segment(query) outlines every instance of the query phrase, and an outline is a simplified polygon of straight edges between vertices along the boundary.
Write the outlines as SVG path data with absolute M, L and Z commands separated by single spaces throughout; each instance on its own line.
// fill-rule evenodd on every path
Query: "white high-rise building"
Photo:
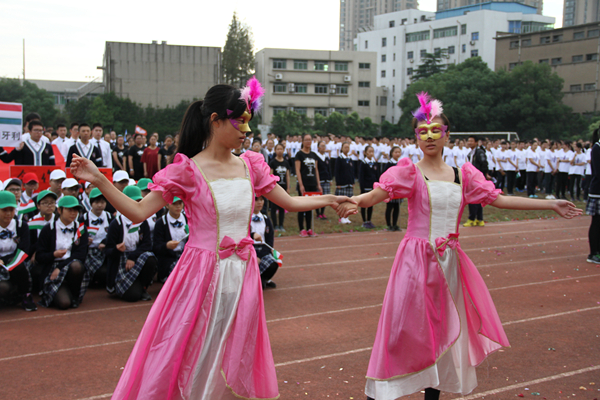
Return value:
M 535 8 L 517 3 L 492 2 L 473 6 L 463 7 L 437 13 L 414 10 L 408 10 L 382 15 L 375 17 L 375 27 L 373 31 L 360 33 L 355 41 L 358 51 L 377 52 L 377 85 L 387 89 L 387 103 L 386 120 L 392 123 L 397 123 L 401 115 L 398 103 L 426 53 L 432 53 L 444 49 L 447 53 L 446 64 L 458 64 L 471 57 L 480 57 L 493 69 L 496 63 L 496 37 L 501 33 L 525 33 L 552 29 L 556 18 L 538 15 Z

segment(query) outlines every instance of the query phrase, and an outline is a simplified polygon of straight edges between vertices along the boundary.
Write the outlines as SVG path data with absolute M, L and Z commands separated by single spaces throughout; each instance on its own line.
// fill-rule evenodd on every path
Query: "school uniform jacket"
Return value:
M 334 173 L 337 186 L 343 186 L 354 185 L 354 167 L 353 165 L 354 161 L 349 157 L 343 157 L 341 154 L 337 159 L 335 166 L 335 171 Z
M 263 242 L 267 243 L 269 246 L 274 247 L 274 228 L 271 219 L 265 214 L 260 213 L 264 217 L 265 225 L 265 237 L 263 238 Z M 259 244 L 254 244 L 255 249 L 257 253 L 257 257 L 260 258 L 264 257 L 266 254 L 270 254 L 271 250 L 267 246 L 263 246 Z M 254 232 L 251 232 L 250 237 L 253 238 Z
M 30 145 L 31 139 L 24 140 L 23 148 L 19 151 L 15 149 L 10 153 L 8 153 L 0 146 L 0 160 L 7 163 L 14 161 L 15 165 L 24 165 L 41 166 L 48 165 L 55 166 L 55 158 L 52 145 L 40 139 L 42 144 L 39 151 L 35 151 L 32 145 Z
M 178 260 L 178 257 L 174 250 L 167 249 L 167 242 L 173 240 L 167 220 L 167 214 L 165 214 L 156 221 L 153 234 L 153 251 L 158 260 L 160 265 L 168 267 L 174 262 Z M 185 223 L 187 224 L 187 217 L 182 213 Z
M 55 218 L 53 222 L 46 225 L 40 232 L 37 245 L 36 261 L 43 266 L 41 275 L 42 283 L 45 278 L 52 273 L 55 260 L 54 253 L 56 249 L 56 224 L 59 218 Z M 73 260 L 79 260 L 83 264 L 87 256 L 88 246 L 88 235 L 86 230 L 79 239 L 75 240 L 71 248 L 71 254 L 69 258 L 64 260 L 60 260 L 57 267 L 61 268 L 68 264 Z M 76 231 L 80 222 L 76 220 L 74 226 Z M 76 232 L 72 233 L 76 236 Z
M 30 229 L 29 232 L 30 247 L 29 254 L 32 255 L 37 252 L 38 242 L 38 237 L 41 232 L 41 228 L 40 230 L 36 229 Z M 49 223 L 47 224 L 55 222 L 58 217 L 59 219 L 58 213 L 54 212 L 54 218 L 53 220 L 48 222 Z M 37 260 L 37 255 L 36 257 L 36 262 Z M 34 216 L 36 215 L 38 214 L 34 214 Z
M 366 161 L 362 161 L 360 165 L 359 176 L 359 183 L 362 192 L 365 189 L 374 189 L 374 183 L 379 181 L 379 166 L 377 162 L 373 162 L 373 164 L 371 167 Z
M 103 167 L 103 160 L 101 150 L 90 141 L 89 143 L 92 147 L 91 153 L 88 158 L 99 168 Z M 79 156 L 86 157 L 81 154 L 78 148 L 77 142 L 71 146 L 69 150 L 66 162 L 66 166 L 69 168 L 75 153 Z
M 87 228 L 91 225 L 90 218 L 91 211 L 88 212 L 85 212 L 81 218 L 80 217 L 80 221 L 84 223 Z M 105 218 L 109 223 L 110 227 L 110 223 L 113 219 L 112 215 L 107 211 L 103 211 L 103 213 L 102 211 L 103 217 L 100 218 Z M 108 236 L 108 232 L 107 231 L 107 236 L 99 243 L 107 245 L 106 244 Z
M 16 221 L 16 235 L 13 239 L 17 245 L 16 249 L 21 250 L 31 256 L 30 247 L 30 242 L 29 231 L 27 222 L 23 220 L 20 216 L 16 216 L 12 218 Z M 6 256 L 2 257 L 3 262 L 4 260 L 5 265 L 13 259 L 17 250 L 16 251 Z M 0 231 L 5 230 L 0 227 Z

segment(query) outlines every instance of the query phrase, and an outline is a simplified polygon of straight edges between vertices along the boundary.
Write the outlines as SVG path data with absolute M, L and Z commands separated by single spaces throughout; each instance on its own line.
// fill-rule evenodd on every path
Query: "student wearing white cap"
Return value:
M 125 171 L 116 171 L 113 175 L 113 184 L 119 191 L 123 192 L 124 188 L 128 186 L 129 184 L 130 179 L 128 173 Z
M 66 196 L 72 196 L 77 198 L 79 193 L 79 190 L 80 186 L 76 179 L 72 178 L 67 178 L 61 183 L 62 194 Z
M 50 187 L 49 185 L 49 190 L 56 194 L 57 198 L 62 197 L 62 182 L 66 179 L 66 175 L 64 171 L 60 169 L 55 169 L 57 170 L 52 171 L 50 175 L 49 181 Z

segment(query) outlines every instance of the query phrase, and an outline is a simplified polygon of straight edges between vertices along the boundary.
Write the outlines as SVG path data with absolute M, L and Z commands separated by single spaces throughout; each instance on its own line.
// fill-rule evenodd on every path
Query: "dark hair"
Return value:
M 70 124 L 70 128 L 68 129 L 71 129 L 76 126 L 79 127 L 79 123 L 75 122 L 74 122 Z
M 469 139 L 473 138 L 475 142 L 478 142 L 479 140 L 479 138 L 475 135 L 469 135 L 467 139 Z
M 90 204 L 92 204 L 97 201 L 102 200 L 103 200 L 108 203 L 106 200 L 106 199 L 103 195 L 99 195 L 101 196 L 98 196 L 92 199 L 90 199 Z
M 79 125 L 79 129 L 83 128 L 81 127 L 86 127 L 90 128 L 90 126 L 86 123 L 85 122 L 80 124 Z
M 252 146 L 255 142 L 256 143 L 258 142 L 262 147 L 262 143 L 261 139 L 256 138 L 256 140 L 255 138 L 252 142 Z
M 582 143 L 578 142 L 577 141 L 576 146 L 577 148 L 582 149 L 583 147 Z
M 32 130 L 34 126 L 42 126 L 43 129 L 44 125 L 38 120 L 33 120 L 28 123 L 28 128 L 30 132 Z
M 103 128 L 103 125 L 100 123 L 94 123 L 91 129 L 93 130 L 94 129 L 97 127 Z
M 214 112 L 217 116 L 217 120 L 233 119 L 238 118 L 243 114 L 246 109 L 246 104 L 240 99 L 241 91 L 233 86 L 220 84 L 210 88 L 202 100 L 193 102 L 188 108 L 182 121 L 178 146 L 177 153 L 181 153 L 191 158 L 203 150 L 209 143 L 212 135 L 211 128 L 211 117 Z M 228 115 L 228 110 L 231 111 Z
M 279 144 L 275 145 L 275 148 L 276 150 L 278 146 L 282 147 L 285 151 L 285 146 L 282 145 L 284 144 L 278 143 Z
M 66 128 L 66 125 L 61 123 L 57 124 L 56 128 L 57 130 L 62 127 Z
M 592 142 L 595 143 L 599 141 L 599 134 L 600 128 L 596 128 L 593 132 L 592 137 Z
M 397 149 L 401 151 L 400 147 L 396 146 L 393 146 L 390 151 L 389 156 L 391 158 L 393 158 L 393 152 Z
M 373 150 L 375 149 L 370 145 L 366 145 L 368 146 L 365 146 L 363 153 L 364 154 L 366 154 L 367 149 L 369 149 L 369 148 Z
M 32 113 L 27 114 L 25 118 L 25 122 L 28 123 L 34 120 L 41 120 L 41 115 L 35 112 L 30 112 Z
M 444 124 L 444 125 L 448 126 L 448 133 L 450 130 L 450 122 L 448 118 L 445 114 L 444 115 L 443 113 L 438 116 L 443 120 Z M 413 130 L 417 128 L 419 120 L 417 118 L 413 118 L 412 121 L 412 126 Z

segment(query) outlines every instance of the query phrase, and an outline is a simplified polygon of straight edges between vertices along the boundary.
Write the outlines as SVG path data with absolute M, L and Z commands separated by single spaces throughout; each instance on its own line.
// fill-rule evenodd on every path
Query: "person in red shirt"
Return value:
M 143 163 L 144 171 L 144 177 L 152 179 L 155 173 L 158 172 L 158 155 L 159 149 L 157 145 L 157 139 L 155 135 L 154 135 L 149 138 L 149 146 L 145 148 L 145 149 L 141 158 L 141 162 Z

